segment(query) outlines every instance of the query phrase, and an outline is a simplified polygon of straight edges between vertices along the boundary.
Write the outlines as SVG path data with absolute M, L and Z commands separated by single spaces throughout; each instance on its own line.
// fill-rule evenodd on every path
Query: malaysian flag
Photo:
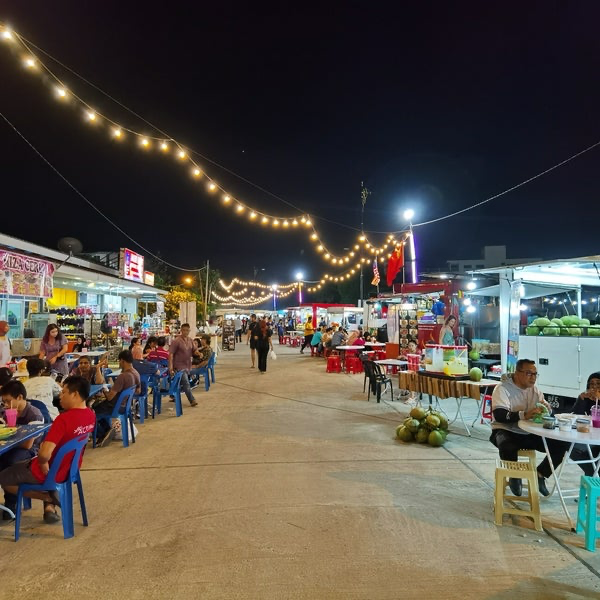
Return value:
M 375 258 L 373 262 L 373 274 L 374 276 L 372 281 L 371 284 L 375 286 L 378 286 L 380 281 L 380 277 L 377 262 L 377 258 Z

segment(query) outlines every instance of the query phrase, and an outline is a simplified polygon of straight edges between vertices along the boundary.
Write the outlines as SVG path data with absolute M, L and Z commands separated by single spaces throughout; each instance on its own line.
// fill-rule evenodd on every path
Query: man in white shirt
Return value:
M 43 402 L 53 421 L 59 414 L 58 408 L 54 405 L 53 400 L 60 397 L 61 388 L 52 377 L 43 375 L 46 366 L 44 360 L 37 358 L 31 358 L 27 360 L 27 370 L 29 374 L 29 378 L 24 383 L 27 393 L 27 400 L 37 400 Z
M 492 395 L 492 432 L 490 440 L 499 450 L 500 458 L 509 461 L 518 461 L 518 449 L 532 449 L 545 452 L 542 436 L 527 433 L 518 427 L 518 421 L 531 419 L 543 410 L 537 404 L 544 404 L 550 413 L 550 408 L 540 390 L 536 387 L 537 369 L 534 360 L 522 359 L 517 362 L 515 373 L 496 387 Z M 558 467 L 562 461 L 569 445 L 557 440 L 547 439 L 548 448 L 554 469 Z M 544 479 L 551 475 L 551 468 L 547 457 L 537 466 L 539 490 L 544 497 L 549 495 Z M 509 484 L 514 496 L 522 495 L 522 479 L 511 478 Z
M 241 318 L 238 316 L 236 316 L 234 322 L 235 334 L 236 342 L 242 343 L 242 330 L 243 326 Z

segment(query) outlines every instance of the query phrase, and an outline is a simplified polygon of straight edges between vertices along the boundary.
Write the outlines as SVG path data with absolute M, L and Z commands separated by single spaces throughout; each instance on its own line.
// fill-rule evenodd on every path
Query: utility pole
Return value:
M 361 231 L 361 235 L 364 235 L 364 212 L 365 206 L 367 199 L 371 192 L 365 187 L 363 182 L 361 182 L 361 221 L 360 225 Z M 363 266 L 362 258 L 362 247 L 361 252 L 360 259 L 361 257 L 360 268 L 360 296 L 361 306 L 362 306 L 364 298 Z
M 205 304 L 204 317 L 205 323 L 208 323 L 208 304 L 209 282 L 209 261 L 207 258 L 206 267 L 206 283 Z

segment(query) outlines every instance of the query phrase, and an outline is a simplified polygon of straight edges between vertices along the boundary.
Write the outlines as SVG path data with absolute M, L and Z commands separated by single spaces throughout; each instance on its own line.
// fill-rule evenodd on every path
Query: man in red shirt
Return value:
M 0 485 L 6 494 L 12 494 L 16 496 L 19 484 L 24 483 L 38 484 L 44 482 L 54 458 L 61 447 L 71 440 L 91 433 L 95 425 L 95 413 L 85 405 L 89 395 L 90 385 L 87 380 L 79 376 L 71 376 L 64 380 L 59 402 L 65 411 L 57 416 L 40 447 L 38 455 L 30 460 L 19 462 L 0 472 Z M 45 501 L 45 508 L 59 505 L 57 492 L 27 492 L 27 496 Z M 61 483 L 67 478 L 70 466 L 72 455 L 66 455 L 58 470 L 56 480 Z
M 197 401 L 194 398 L 190 386 L 189 375 L 192 365 L 192 357 L 194 352 L 193 343 L 189 336 L 190 330 L 190 325 L 186 323 L 181 326 L 181 333 L 171 344 L 169 350 L 169 372 L 172 377 L 179 371 L 184 371 L 181 381 L 181 388 L 189 400 L 190 406 L 194 407 L 198 405 Z

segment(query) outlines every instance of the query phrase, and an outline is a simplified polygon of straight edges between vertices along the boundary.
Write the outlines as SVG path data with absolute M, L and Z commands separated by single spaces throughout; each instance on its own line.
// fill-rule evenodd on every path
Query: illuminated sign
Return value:
M 140 283 L 144 283 L 144 257 L 126 248 L 121 248 L 120 253 L 120 275 L 125 279 Z
M 155 278 L 154 272 L 144 271 L 144 283 L 149 286 L 154 286 Z

